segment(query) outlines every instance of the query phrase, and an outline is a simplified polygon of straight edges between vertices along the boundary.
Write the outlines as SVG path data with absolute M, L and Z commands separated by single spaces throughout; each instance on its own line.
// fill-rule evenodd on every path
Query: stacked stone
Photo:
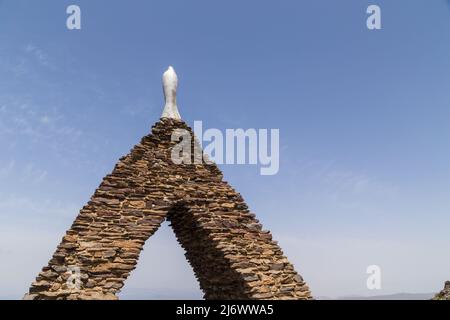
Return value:
M 311 299 L 310 291 L 302 278 L 298 275 L 268 231 L 263 230 L 261 224 L 248 209 L 240 194 L 234 191 L 222 178 L 222 174 L 215 164 L 174 164 L 171 159 L 171 151 L 176 142 L 171 139 L 174 129 L 185 129 L 193 136 L 192 131 L 183 121 L 164 118 L 152 128 L 152 134 L 143 138 L 140 144 L 134 147 L 129 155 L 121 159 L 111 174 L 106 176 L 89 203 L 82 209 L 72 226 L 67 232 L 49 263 L 38 276 L 25 298 L 30 299 L 115 299 L 130 273 L 135 267 L 144 244 L 166 218 L 170 221 L 179 242 L 186 249 L 186 257 L 192 266 L 206 299 Z M 192 138 L 192 146 L 197 142 Z
M 434 300 L 450 300 L 450 281 L 446 281 L 444 287 L 444 289 L 436 295 L 433 299 Z

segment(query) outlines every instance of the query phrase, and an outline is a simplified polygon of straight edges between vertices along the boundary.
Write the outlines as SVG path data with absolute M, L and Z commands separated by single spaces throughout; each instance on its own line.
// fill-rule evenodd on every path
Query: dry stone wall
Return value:
M 186 256 L 194 271 L 206 299 L 312 299 L 311 294 L 306 284 L 287 259 L 269 231 L 263 230 L 261 224 L 249 210 L 242 197 L 223 179 L 222 174 L 215 164 L 174 164 L 171 159 L 171 151 L 176 142 L 171 141 L 172 131 L 179 128 L 193 132 L 183 121 L 164 118 L 153 126 L 152 132 L 131 150 L 130 154 L 120 160 L 110 175 L 106 176 L 86 206 L 82 209 L 46 267 L 40 272 L 24 299 L 117 299 L 117 294 L 136 265 L 145 242 L 159 227 L 165 219 L 169 220 L 180 243 L 186 251 Z

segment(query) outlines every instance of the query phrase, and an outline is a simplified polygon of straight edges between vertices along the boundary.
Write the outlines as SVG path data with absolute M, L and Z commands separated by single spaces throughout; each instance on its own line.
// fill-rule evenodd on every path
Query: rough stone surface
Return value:
M 450 281 L 446 281 L 444 287 L 445 288 L 432 299 L 434 300 L 450 300 Z
M 145 241 L 151 237 L 165 219 L 169 221 L 180 243 L 184 249 L 206 299 L 312 299 L 311 294 L 303 279 L 294 269 L 268 231 L 263 230 L 261 224 L 249 210 L 243 199 L 223 178 L 221 172 L 215 164 L 174 164 L 171 159 L 171 149 L 177 143 L 170 140 L 174 129 L 180 128 L 192 131 L 182 120 L 163 118 L 152 127 L 152 134 L 144 137 L 126 157 L 121 158 L 111 174 L 107 175 L 86 206 L 82 209 L 46 267 L 39 274 L 24 299 L 117 299 L 117 294 L 136 265 Z M 72 274 L 74 267 L 80 271 L 77 275 Z

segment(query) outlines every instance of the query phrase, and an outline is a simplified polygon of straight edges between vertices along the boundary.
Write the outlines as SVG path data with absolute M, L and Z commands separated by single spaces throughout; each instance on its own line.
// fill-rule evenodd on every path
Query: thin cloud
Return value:
M 22 166 L 18 164 L 15 160 L 11 160 L 4 164 L 0 163 L 0 177 L 3 182 L 9 179 L 15 179 L 16 181 L 25 182 L 30 185 L 31 184 L 37 184 L 42 183 L 46 178 L 49 173 L 45 170 L 38 168 L 35 164 L 29 163 Z
M 7 163 L 7 164 L 0 167 L 0 178 L 4 179 L 7 177 L 11 176 L 12 172 L 13 173 L 15 166 L 15 162 L 16 161 L 12 160 Z
M 15 50 L 14 55 L 8 59 L 8 54 L 1 52 L 5 56 L 0 62 L 0 70 L 2 70 L 2 73 L 8 74 L 9 73 L 15 77 L 13 78 L 33 77 L 36 72 L 36 67 L 46 68 L 46 69 L 55 71 L 57 68 L 53 62 L 48 54 L 42 49 L 31 43 L 26 45 Z
M 45 218 L 60 219 L 67 221 L 76 216 L 80 208 L 80 204 L 67 203 L 54 199 L 38 199 L 13 193 L 9 194 L 2 193 L 0 196 L 0 218 L 7 219 L 9 222 L 8 226 L 12 228 L 16 225 L 24 226 L 23 221 L 27 221 L 26 226 L 32 220 Z
M 0 110 L 2 116 L 0 119 L 0 131 L 5 134 L 9 133 L 15 136 L 22 135 L 27 136 L 36 141 L 40 140 L 50 144 L 55 142 L 57 138 L 63 138 L 67 141 L 76 141 L 81 137 L 82 131 L 76 128 L 66 125 L 63 117 L 59 112 L 57 108 L 45 108 L 33 103 L 27 99 L 23 99 L 19 97 L 5 96 L 0 96 L 0 100 L 3 100 Z
M 47 67 L 51 66 L 50 65 L 48 55 L 41 49 L 32 44 L 28 44 L 25 48 L 24 51 L 28 54 L 34 57 L 37 62 L 41 65 Z
M 44 124 L 49 124 L 51 122 L 51 118 L 46 115 L 45 115 L 40 118 L 40 122 Z

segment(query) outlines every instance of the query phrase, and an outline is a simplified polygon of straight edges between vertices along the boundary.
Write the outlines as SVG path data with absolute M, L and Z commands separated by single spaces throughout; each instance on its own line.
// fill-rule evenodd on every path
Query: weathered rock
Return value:
M 104 252 L 103 253 L 103 257 L 108 258 L 114 257 L 116 255 L 116 251 L 114 250 L 108 250 Z
M 450 300 L 450 281 L 446 281 L 444 287 L 444 289 L 436 295 L 433 299 L 434 300 Z
M 269 267 L 273 270 L 281 270 L 283 269 L 285 265 L 281 263 L 276 263 L 278 264 L 273 264 Z

